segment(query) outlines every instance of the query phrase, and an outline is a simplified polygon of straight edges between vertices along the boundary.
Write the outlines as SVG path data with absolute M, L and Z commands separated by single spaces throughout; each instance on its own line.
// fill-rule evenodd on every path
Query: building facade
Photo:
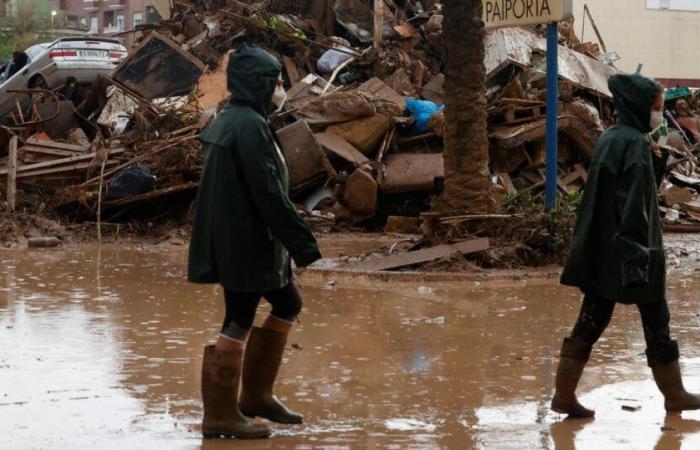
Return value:
M 140 25 L 157 22 L 163 19 L 152 0 L 50 0 L 55 8 L 63 12 L 66 22 L 80 23 L 87 29 L 90 34 L 101 36 L 113 36 L 135 28 Z M 133 40 L 133 33 L 119 36 L 129 45 Z
M 589 20 L 585 19 L 585 35 L 581 36 L 584 19 L 583 7 L 587 4 L 608 50 L 617 52 L 621 59 L 614 64 L 625 72 L 634 72 L 641 63 L 642 73 L 655 78 L 668 87 L 683 86 L 700 87 L 700 6 L 699 0 L 574 0 L 574 9 L 577 35 L 587 41 L 597 41 Z

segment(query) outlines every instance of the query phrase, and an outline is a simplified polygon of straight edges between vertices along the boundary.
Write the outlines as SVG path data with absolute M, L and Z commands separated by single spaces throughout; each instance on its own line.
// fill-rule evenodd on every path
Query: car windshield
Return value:
M 0 83 L 3 83 L 11 78 L 29 63 L 29 58 L 26 52 L 21 52 L 16 54 L 0 71 Z

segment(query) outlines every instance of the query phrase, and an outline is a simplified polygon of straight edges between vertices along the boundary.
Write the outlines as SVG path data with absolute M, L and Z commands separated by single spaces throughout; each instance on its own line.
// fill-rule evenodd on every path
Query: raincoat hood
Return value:
M 281 73 L 281 65 L 273 56 L 259 47 L 244 43 L 239 50 L 231 55 L 227 68 L 227 86 L 232 95 L 231 101 L 235 103 L 243 103 L 248 105 L 264 116 L 268 115 L 274 111 L 271 101 L 275 88 L 277 79 Z
M 615 107 L 615 112 L 618 122 L 635 128 L 646 134 L 651 131 L 650 121 L 651 117 L 651 109 L 661 89 L 661 87 L 653 80 L 637 74 L 631 75 L 625 75 L 621 74 L 612 76 L 608 82 L 609 89 L 612 93 Z

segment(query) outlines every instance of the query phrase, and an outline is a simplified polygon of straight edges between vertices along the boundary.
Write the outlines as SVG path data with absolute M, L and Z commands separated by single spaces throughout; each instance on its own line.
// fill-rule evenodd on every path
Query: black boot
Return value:
M 205 347 L 204 359 L 202 369 L 202 393 L 204 412 L 202 424 L 202 433 L 205 438 L 232 437 L 243 439 L 267 438 L 271 433 L 269 427 L 254 423 L 242 415 L 238 407 L 237 396 L 239 384 L 242 351 L 226 352 L 217 351 L 213 345 Z
M 700 396 L 695 394 L 688 393 L 685 389 L 682 380 L 679 362 L 679 352 L 677 342 L 673 341 L 669 345 L 650 348 L 646 351 L 649 366 L 651 367 L 654 379 L 659 389 L 664 396 L 665 400 L 665 408 L 667 412 L 679 412 L 687 410 L 696 410 L 700 409 Z
M 560 355 L 560 361 L 557 371 L 555 384 L 556 390 L 551 405 L 551 409 L 556 412 L 569 415 L 569 417 L 582 418 L 594 417 L 595 412 L 582 406 L 578 401 L 575 394 L 576 389 L 584 368 L 588 361 L 592 348 L 590 344 L 569 337 L 564 339 Z
M 300 424 L 304 421 L 302 416 L 289 410 L 274 396 L 273 388 L 282 359 L 287 338 L 286 334 L 263 328 L 254 327 L 251 332 L 245 352 L 240 403 L 241 412 L 247 417 L 262 417 L 274 422 L 286 424 Z

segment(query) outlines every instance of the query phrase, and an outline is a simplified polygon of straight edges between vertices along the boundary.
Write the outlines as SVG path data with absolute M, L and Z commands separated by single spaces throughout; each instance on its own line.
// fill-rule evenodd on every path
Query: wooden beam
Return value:
M 403 267 L 432 261 L 452 255 L 456 253 L 467 254 L 487 250 L 489 247 L 489 238 L 480 238 L 453 244 L 440 245 L 421 250 L 393 255 L 371 261 L 365 261 L 349 265 L 346 269 L 362 271 L 381 271 Z
M 383 35 L 384 0 L 374 0 L 374 30 L 373 41 L 375 50 L 379 50 L 381 47 Z
M 292 86 L 296 85 L 300 79 L 299 73 L 295 61 L 291 58 L 287 56 L 283 56 L 283 61 L 286 69 L 290 84 Z
M 13 136 L 10 141 L 9 146 L 8 154 L 7 171 L 8 175 L 7 180 L 7 213 L 14 213 L 16 206 L 16 186 L 17 164 L 18 136 Z
M 110 207 L 122 206 L 142 201 L 149 200 L 165 196 L 174 193 L 197 189 L 200 184 L 196 182 L 190 182 L 182 185 L 174 186 L 141 194 L 131 196 L 116 200 L 104 202 L 103 206 Z
M 36 154 L 53 156 L 64 157 L 78 156 L 79 154 L 73 151 L 56 149 L 48 148 L 44 148 L 36 146 L 30 145 L 24 145 L 21 149 L 23 152 Z
M 34 138 L 30 138 L 26 140 L 26 144 L 34 147 L 38 147 L 56 149 L 67 151 L 70 151 L 77 154 L 83 154 L 91 148 L 88 146 L 83 146 L 57 142 L 53 141 L 40 140 Z
M 41 169 L 50 168 L 67 165 L 80 162 L 93 160 L 96 156 L 96 153 L 92 153 L 88 154 L 75 156 L 49 161 L 17 167 L 17 172 L 27 172 Z M 114 149 L 110 151 L 109 156 L 111 156 L 122 153 L 127 150 L 123 149 Z M 3 170 L 0 170 L 0 175 L 7 175 L 8 173 L 7 169 Z
M 99 168 L 100 164 L 95 164 L 91 161 L 85 162 L 62 166 L 24 172 L 20 172 L 17 176 L 19 179 L 39 177 L 46 177 L 50 175 L 62 174 L 75 171 L 87 169 L 91 167 Z M 107 167 L 117 164 L 117 161 L 107 161 L 106 164 Z

